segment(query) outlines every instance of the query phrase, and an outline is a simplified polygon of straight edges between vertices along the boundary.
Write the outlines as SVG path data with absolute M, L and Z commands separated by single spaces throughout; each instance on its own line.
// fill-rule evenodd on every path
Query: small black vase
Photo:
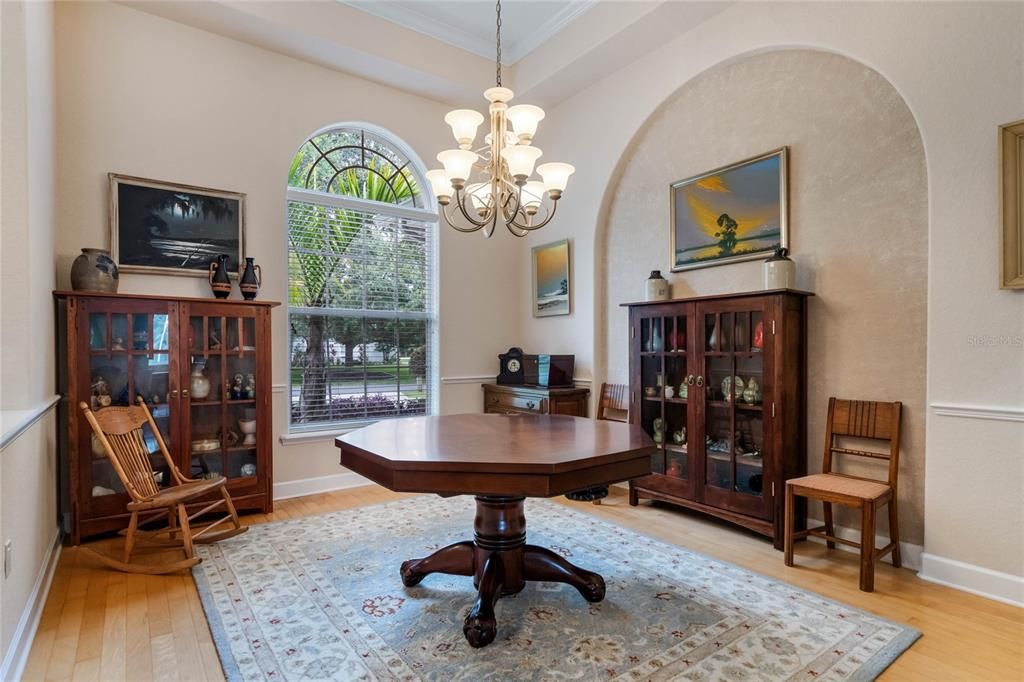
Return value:
M 211 261 L 209 268 L 209 282 L 214 296 L 219 299 L 225 299 L 229 297 L 231 292 L 231 283 L 228 274 L 227 263 L 229 256 L 226 254 L 220 254 L 215 261 Z
M 247 257 L 244 270 L 239 273 L 239 287 L 243 297 L 246 300 L 254 300 L 262 283 L 262 272 L 259 265 L 254 264 L 254 258 Z

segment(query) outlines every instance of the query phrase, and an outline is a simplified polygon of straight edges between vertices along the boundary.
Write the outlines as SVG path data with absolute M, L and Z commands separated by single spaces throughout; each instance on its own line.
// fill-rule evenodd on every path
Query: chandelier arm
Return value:
M 458 231 L 465 233 L 471 233 L 479 230 L 484 226 L 481 224 L 475 224 L 470 227 L 463 227 L 458 224 L 449 213 L 448 206 L 443 207 L 441 212 L 444 219 L 447 224 Z
M 518 238 L 526 237 L 530 233 L 527 231 L 519 231 L 522 229 L 516 226 L 511 222 L 506 222 L 506 227 L 511 234 Z
M 455 202 L 458 206 L 461 213 L 465 220 L 473 225 L 478 229 L 485 227 L 490 219 L 478 220 L 471 217 L 465 207 L 465 200 L 472 201 L 472 198 L 467 194 L 463 194 L 463 190 L 461 188 L 456 189 Z
M 529 232 L 537 230 L 547 225 L 553 218 L 557 210 L 558 202 L 555 201 L 545 219 L 540 223 L 533 225 L 522 225 L 513 221 L 509 221 L 519 229 Z
M 506 223 L 512 222 L 522 209 L 521 197 L 522 193 L 522 187 L 518 186 L 513 186 L 514 191 L 509 193 L 506 197 L 502 207 L 502 211 L 503 217 Z M 515 208 L 509 211 L 509 203 L 515 198 Z

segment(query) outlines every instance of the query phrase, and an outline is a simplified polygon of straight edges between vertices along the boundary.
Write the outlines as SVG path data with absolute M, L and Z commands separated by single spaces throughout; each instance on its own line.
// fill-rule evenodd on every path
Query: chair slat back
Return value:
M 829 473 L 834 472 L 834 456 L 847 455 L 870 459 L 888 460 L 888 482 L 895 492 L 898 475 L 901 432 L 902 402 L 888 402 L 848 400 L 830 397 L 822 472 Z M 840 446 L 838 439 L 842 437 L 858 438 L 888 442 L 889 452 L 875 452 Z
M 96 436 L 103 445 L 116 473 L 130 496 L 134 501 L 143 501 L 156 495 L 160 489 L 155 479 L 149 451 L 143 436 L 143 425 L 148 423 L 153 431 L 160 450 L 172 471 L 176 471 L 159 431 L 144 403 L 140 400 L 139 406 L 119 407 L 108 407 L 94 413 L 85 402 L 79 403 Z
M 832 434 L 879 440 L 892 440 L 898 426 L 900 411 L 900 403 L 834 399 L 835 403 L 832 418 Z
M 602 383 L 596 419 L 601 420 L 608 420 L 622 422 L 629 422 L 629 390 L 627 385 Z

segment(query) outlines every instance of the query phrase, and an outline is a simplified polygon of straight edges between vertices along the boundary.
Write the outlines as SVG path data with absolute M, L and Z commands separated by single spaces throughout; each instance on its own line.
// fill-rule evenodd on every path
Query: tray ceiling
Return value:
M 495 52 L 495 4 L 486 0 L 337 0 L 342 3 L 486 58 L 493 59 Z M 502 29 L 503 63 L 512 65 L 551 38 L 595 4 L 596 0 L 505 0 L 502 6 Z

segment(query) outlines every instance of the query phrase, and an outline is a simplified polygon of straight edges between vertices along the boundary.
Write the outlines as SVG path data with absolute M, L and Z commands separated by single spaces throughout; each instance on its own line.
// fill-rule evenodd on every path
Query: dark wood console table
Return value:
M 583 417 L 587 417 L 587 406 L 590 392 L 587 388 L 564 387 L 550 387 L 530 385 L 513 385 L 483 384 L 484 402 L 484 412 L 491 414 L 560 414 Z

